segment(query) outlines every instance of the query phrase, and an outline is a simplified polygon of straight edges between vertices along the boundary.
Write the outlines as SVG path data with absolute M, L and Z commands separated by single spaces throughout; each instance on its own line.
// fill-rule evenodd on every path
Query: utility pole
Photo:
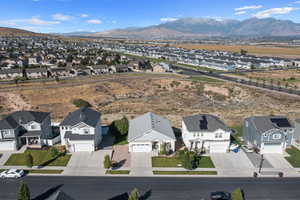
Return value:
M 259 167 L 259 172 L 260 174 L 262 169 L 264 158 L 264 157 L 262 153 Z

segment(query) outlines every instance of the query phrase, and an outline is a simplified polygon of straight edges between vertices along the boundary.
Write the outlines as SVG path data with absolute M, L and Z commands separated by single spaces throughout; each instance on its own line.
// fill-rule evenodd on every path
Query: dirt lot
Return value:
M 272 47 L 244 45 L 212 45 L 202 44 L 204 45 L 198 44 L 179 44 L 175 46 L 178 47 L 189 49 L 198 49 L 213 50 L 217 50 L 234 52 L 238 52 L 242 49 L 246 50 L 250 54 L 261 56 L 276 56 L 288 58 L 300 58 L 300 48 L 279 47 Z
M 102 119 L 104 123 L 108 123 L 125 115 L 130 118 L 150 111 L 166 117 L 172 121 L 174 126 L 180 127 L 180 122 L 183 116 L 202 113 L 208 113 L 218 115 L 230 125 L 241 123 L 243 118 L 253 115 L 260 115 L 277 114 L 286 115 L 292 119 L 300 118 L 300 103 L 299 99 L 284 95 L 238 86 L 232 83 L 216 82 L 207 82 L 191 80 L 181 76 L 171 75 L 167 76 L 163 75 L 143 74 L 133 76 L 133 75 L 127 77 L 123 75 L 119 77 L 108 75 L 93 81 L 87 80 L 74 83 L 67 82 L 40 84 L 32 84 L 14 87 L 9 88 L 9 92 L 4 86 L 0 87 L 0 102 L 2 106 L 0 111 L 3 116 L 15 110 L 26 109 L 30 109 L 51 112 L 53 121 L 58 121 L 77 108 L 70 102 L 76 98 L 81 98 L 91 103 L 94 108 L 102 112 Z

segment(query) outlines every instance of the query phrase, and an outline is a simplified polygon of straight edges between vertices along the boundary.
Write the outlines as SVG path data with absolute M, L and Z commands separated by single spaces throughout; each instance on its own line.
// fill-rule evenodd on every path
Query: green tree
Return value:
M 128 133 L 129 123 L 128 119 L 124 116 L 122 119 L 114 121 L 113 124 L 113 125 L 115 129 L 118 133 L 118 134 L 122 135 L 126 135 Z
M 60 153 L 57 148 L 53 147 L 51 147 L 50 150 L 50 154 L 52 158 L 56 158 L 60 156 Z
M 29 153 L 25 153 L 25 164 L 26 166 L 31 168 L 33 165 L 33 158 L 31 154 Z
M 79 108 L 84 107 L 91 107 L 91 104 L 88 102 L 82 99 L 74 99 L 72 102 L 75 106 Z
M 30 200 L 30 192 L 28 187 L 27 184 L 22 181 L 20 187 L 19 186 L 18 196 L 18 200 Z
M 139 192 L 137 188 L 136 188 L 132 190 L 129 196 L 128 200 L 138 200 L 139 198 Z
M 111 163 L 110 156 L 108 155 L 106 155 L 104 159 L 104 167 L 105 169 L 109 169 L 111 167 Z
M 160 145 L 160 154 L 162 155 L 166 155 L 167 154 L 166 145 L 165 143 L 164 143 Z

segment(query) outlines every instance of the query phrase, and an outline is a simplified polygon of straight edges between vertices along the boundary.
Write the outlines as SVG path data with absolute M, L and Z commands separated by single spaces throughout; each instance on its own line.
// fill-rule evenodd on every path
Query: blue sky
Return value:
M 253 17 L 263 18 L 266 17 L 273 17 L 281 19 L 289 19 L 300 23 L 300 1 L 294 0 L 204 0 L 1 0 L 0 9 L 0 26 L 21 28 L 38 32 L 62 32 L 85 31 L 103 31 L 117 28 L 134 27 L 138 27 L 159 24 L 163 22 L 175 20 L 179 18 L 190 17 L 200 17 L 221 19 L 245 19 Z

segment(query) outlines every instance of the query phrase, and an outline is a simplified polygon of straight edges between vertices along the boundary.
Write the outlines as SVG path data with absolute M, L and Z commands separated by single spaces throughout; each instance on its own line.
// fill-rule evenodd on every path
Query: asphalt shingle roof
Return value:
M 160 116 L 154 114 L 154 113 L 149 112 L 147 113 L 129 121 L 128 141 L 133 141 L 133 140 L 142 136 L 148 132 L 152 131 L 153 130 L 167 136 L 172 139 L 176 140 L 170 121 Z
M 55 192 L 46 198 L 44 199 L 47 200 L 75 200 L 69 196 L 62 191 L 60 190 L 59 190 Z
M 230 131 L 230 129 L 225 125 L 223 121 L 222 121 L 216 116 L 211 115 L 207 114 L 199 114 L 201 115 L 197 115 L 185 117 L 184 116 L 183 120 L 185 124 L 188 131 L 192 132 L 205 131 L 212 132 L 218 129 L 221 129 L 226 131 Z
M 26 124 L 33 121 L 40 123 L 44 121 L 44 119 L 51 113 L 45 112 L 26 111 L 18 111 L 11 114 L 2 120 L 0 122 L 0 129 L 14 129 L 20 126 L 20 122 Z
M 83 107 L 73 112 L 69 113 L 65 119 L 61 122 L 60 126 L 73 126 L 79 123 L 83 122 L 88 125 L 94 127 L 96 127 L 100 119 L 101 113 L 89 108 L 85 107 Z
M 293 127 L 287 118 L 283 116 L 254 116 L 247 119 L 253 122 L 258 132 L 263 133 L 272 129 L 285 128 L 291 128 Z

